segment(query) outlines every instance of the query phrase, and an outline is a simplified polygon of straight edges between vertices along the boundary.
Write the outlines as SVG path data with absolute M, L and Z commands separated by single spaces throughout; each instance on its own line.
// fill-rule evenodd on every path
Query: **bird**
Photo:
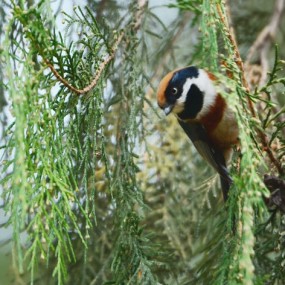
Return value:
M 165 115 L 172 113 L 177 117 L 179 124 L 192 142 L 200 155 L 216 170 L 220 177 L 222 191 L 224 201 L 227 201 L 230 188 L 233 182 L 227 167 L 232 155 L 234 146 L 238 145 L 239 139 L 239 135 L 238 124 L 234 112 L 228 105 L 225 99 L 221 94 L 217 92 L 217 80 L 216 76 L 205 69 L 199 68 L 195 66 L 189 66 L 176 69 L 166 74 L 162 79 L 159 84 L 157 92 L 157 102 L 159 107 L 164 111 Z

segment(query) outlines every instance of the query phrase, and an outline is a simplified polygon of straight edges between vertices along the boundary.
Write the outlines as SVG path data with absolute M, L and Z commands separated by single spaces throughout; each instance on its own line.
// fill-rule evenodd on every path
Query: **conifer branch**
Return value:
M 78 89 L 72 85 L 65 79 L 61 76 L 52 64 L 48 60 L 44 58 L 44 61 L 58 80 L 66 87 L 73 92 L 74 92 L 79 95 L 81 95 L 88 92 L 94 88 L 95 88 L 100 77 L 102 73 L 106 67 L 114 58 L 119 45 L 121 42 L 123 38 L 125 33 L 122 31 L 115 42 L 112 49 L 111 48 L 111 53 L 106 57 L 100 65 L 96 72 L 94 77 L 90 84 L 85 87 L 82 89 Z
M 241 73 L 241 77 L 243 86 L 246 88 L 246 92 L 249 93 L 249 86 L 247 81 L 245 77 L 243 62 L 241 58 L 239 50 L 234 36 L 232 31 L 230 29 L 227 21 L 222 11 L 220 4 L 216 4 L 217 10 L 220 18 L 226 31 L 227 31 L 227 36 L 234 50 L 235 57 L 235 61 Z M 251 113 L 256 117 L 255 111 L 251 100 L 248 97 L 248 103 Z
M 220 4 L 216 4 L 217 10 L 225 30 L 227 32 L 227 36 L 234 50 L 235 60 L 236 64 L 239 69 L 241 77 L 241 82 L 246 91 L 246 93 L 250 93 L 250 90 L 249 85 L 245 77 L 245 73 L 243 61 L 241 58 L 236 41 L 235 40 L 233 33 L 230 29 L 227 21 L 225 16 L 224 15 Z M 281 176 L 284 172 L 281 165 L 280 161 L 278 161 L 274 155 L 269 145 L 267 136 L 264 131 L 256 127 L 256 131 L 262 145 L 263 149 L 267 154 L 270 160 L 274 165 L 278 171 Z M 252 102 L 249 96 L 247 96 L 248 107 L 253 118 L 257 118 L 257 114 L 256 113 Z

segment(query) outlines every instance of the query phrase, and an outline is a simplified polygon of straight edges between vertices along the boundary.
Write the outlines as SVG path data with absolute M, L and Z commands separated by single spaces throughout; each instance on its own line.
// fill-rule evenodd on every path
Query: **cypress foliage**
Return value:
M 246 12 L 233 1 L 194 0 L 190 1 L 178 0 L 163 8 L 178 14 L 172 22 L 165 24 L 164 19 L 147 1 L 87 1 L 87 6 L 75 6 L 72 14 L 62 12 L 64 31 L 58 28 L 59 14 L 52 9 L 51 0 L 6 2 L 0 7 L 1 71 L 0 97 L 3 126 L 1 177 L 3 208 L 8 219 L 1 227 L 9 227 L 12 233 L 8 241 L 12 246 L 13 273 L 11 283 L 47 284 L 284 284 L 284 192 L 284 89 L 285 85 L 284 64 L 284 36 L 278 28 L 282 22 L 282 0 L 272 3 L 270 12 L 259 11 L 263 21 L 248 20 L 254 33 L 250 34 L 242 27 L 257 6 L 248 4 Z M 198 155 L 173 117 L 163 118 L 156 106 L 155 92 L 159 79 L 168 71 L 187 64 L 207 68 L 217 76 L 221 86 L 220 92 L 235 111 L 240 131 L 240 147 L 235 150 L 231 171 L 234 182 L 228 202 L 223 203 L 217 175 Z M 277 46 L 273 42 L 271 36 L 276 36 Z M 268 29 L 260 32 L 266 24 Z

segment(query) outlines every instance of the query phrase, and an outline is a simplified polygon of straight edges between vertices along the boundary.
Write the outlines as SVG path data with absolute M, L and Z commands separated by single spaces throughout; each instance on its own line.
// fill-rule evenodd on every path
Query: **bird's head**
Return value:
M 210 75 L 204 70 L 191 66 L 184 68 L 175 70 L 169 73 L 161 80 L 157 94 L 157 101 L 160 108 L 163 109 L 166 115 L 170 114 L 171 112 L 177 115 L 182 120 L 196 119 L 205 114 L 210 107 L 215 102 L 216 92 L 212 81 L 214 77 Z

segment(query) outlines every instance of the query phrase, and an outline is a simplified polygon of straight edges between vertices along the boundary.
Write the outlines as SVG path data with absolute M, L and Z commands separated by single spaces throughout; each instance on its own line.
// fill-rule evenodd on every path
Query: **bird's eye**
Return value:
M 175 95 L 178 93 L 178 89 L 175 87 L 173 87 L 172 90 L 172 94 Z

